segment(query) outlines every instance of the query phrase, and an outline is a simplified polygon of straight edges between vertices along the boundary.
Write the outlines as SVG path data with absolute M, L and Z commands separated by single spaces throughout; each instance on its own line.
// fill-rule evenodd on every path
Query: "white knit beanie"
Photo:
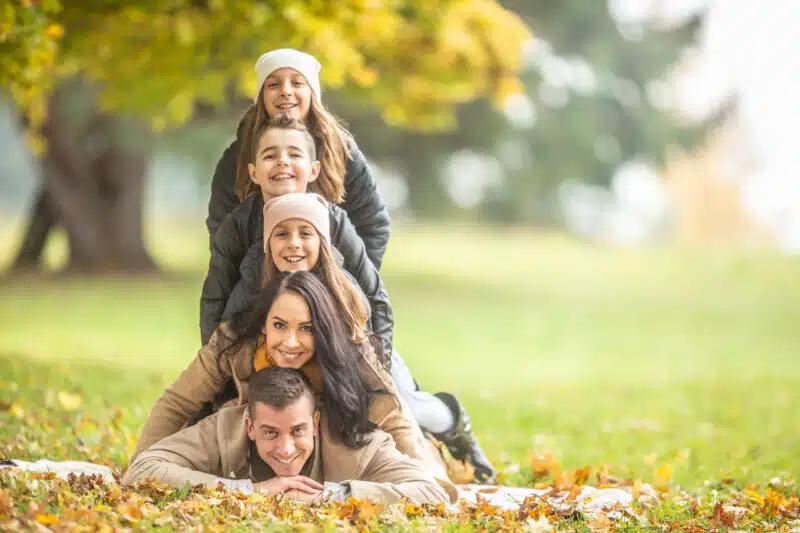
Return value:
M 260 96 L 265 79 L 274 71 L 281 68 L 292 68 L 304 76 L 317 99 L 321 101 L 321 91 L 319 77 L 321 66 L 314 56 L 292 49 L 275 49 L 264 54 L 258 59 L 255 65 L 255 69 L 257 76 L 257 90 L 254 99 L 257 103 Z

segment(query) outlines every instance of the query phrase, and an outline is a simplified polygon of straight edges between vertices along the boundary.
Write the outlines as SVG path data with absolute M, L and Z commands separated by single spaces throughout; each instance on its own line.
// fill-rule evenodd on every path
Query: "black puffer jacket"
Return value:
M 380 269 L 390 234 L 390 219 L 387 208 L 377 189 L 375 180 L 360 149 L 354 142 L 351 146 L 351 158 L 348 162 L 346 175 L 344 179 L 345 199 L 339 206 L 346 212 L 358 235 L 365 244 L 367 256 L 377 269 Z M 244 121 L 244 117 L 238 126 L 237 137 L 224 152 L 217 164 L 211 186 L 211 194 L 206 222 L 209 233 L 211 247 L 213 248 L 214 237 L 226 216 L 239 204 L 235 191 L 235 183 L 237 160 Z
M 263 241 L 263 200 L 260 195 L 254 194 L 240 204 L 227 216 L 218 230 L 213 241 L 208 273 L 202 289 L 200 322 L 202 342 L 204 346 L 221 322 L 250 307 L 261 286 L 264 260 Z M 359 237 L 345 212 L 336 205 L 328 204 L 331 226 L 331 244 L 342 256 L 343 268 L 350 273 L 366 296 L 370 307 L 370 323 L 372 330 L 380 339 L 387 353 L 391 353 L 393 329 L 393 313 L 386 290 L 377 270 L 367 256 L 364 244 Z

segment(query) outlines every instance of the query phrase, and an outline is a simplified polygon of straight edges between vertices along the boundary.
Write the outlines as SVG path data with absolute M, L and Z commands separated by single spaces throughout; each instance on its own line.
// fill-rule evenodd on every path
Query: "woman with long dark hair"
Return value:
M 360 369 L 361 351 L 350 339 L 346 324 L 339 316 L 330 292 L 316 275 L 299 272 L 295 274 L 280 275 L 260 293 L 251 312 L 240 315 L 231 322 L 232 330 L 243 332 L 236 338 L 227 338 L 229 344 L 220 354 L 220 360 L 230 354 L 235 356 L 244 343 L 255 343 L 256 348 L 253 357 L 254 370 L 274 365 L 299 369 L 305 373 L 325 405 L 332 430 L 341 441 L 352 447 L 358 447 L 362 435 L 377 427 L 368 419 L 369 398 L 388 391 L 370 389 Z
M 220 326 L 206 346 L 156 402 L 138 440 L 134 457 L 156 442 L 182 428 L 205 403 L 214 400 L 232 377 L 237 405 L 247 402 L 247 381 L 253 372 L 270 365 L 298 368 L 306 374 L 320 398 L 329 418 L 331 433 L 348 446 L 360 446 L 364 434 L 378 426 L 392 436 L 399 451 L 419 461 L 440 480 L 448 479 L 444 465 L 408 411 L 407 405 L 398 398 L 392 379 L 379 359 L 372 342 L 353 343 L 349 328 L 329 290 L 315 274 L 307 271 L 278 274 L 260 294 L 251 310 Z

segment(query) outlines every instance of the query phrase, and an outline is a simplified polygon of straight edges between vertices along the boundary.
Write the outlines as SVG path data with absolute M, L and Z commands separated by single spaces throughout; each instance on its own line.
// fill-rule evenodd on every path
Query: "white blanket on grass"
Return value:
M 517 509 L 528 496 L 540 497 L 556 508 L 569 504 L 562 498 L 552 497 L 550 489 L 538 489 L 517 487 L 469 484 L 458 486 L 461 502 L 476 504 L 478 495 L 490 505 L 507 510 Z M 574 502 L 581 512 L 590 515 L 619 504 L 618 509 L 624 509 L 627 513 L 609 513 L 610 518 L 621 517 L 625 514 L 635 516 L 630 506 L 633 500 L 631 492 L 617 488 L 605 488 L 599 489 L 588 485 L 583 487 Z M 63 479 L 67 479 L 70 473 L 74 474 L 101 475 L 107 483 L 117 483 L 110 468 L 105 466 L 79 461 L 62 461 L 56 462 L 44 459 L 34 462 L 11 460 L 14 466 L 31 472 L 50 472 Z

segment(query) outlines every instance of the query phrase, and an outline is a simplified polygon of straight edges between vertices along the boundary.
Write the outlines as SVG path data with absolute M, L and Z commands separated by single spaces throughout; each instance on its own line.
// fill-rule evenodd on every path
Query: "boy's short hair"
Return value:
M 268 366 L 251 375 L 248 385 L 248 410 L 251 416 L 253 415 L 253 406 L 258 402 L 274 408 L 280 410 L 308 395 L 316 409 L 315 395 L 309 381 L 303 373 L 297 369 L 274 366 Z
M 313 138 L 303 120 L 292 118 L 286 115 L 281 114 L 270 119 L 259 128 L 254 138 L 251 155 L 251 162 L 256 162 L 258 147 L 262 138 L 269 130 L 274 129 L 295 130 L 301 132 L 306 142 L 308 152 L 312 161 L 317 160 L 316 146 Z

